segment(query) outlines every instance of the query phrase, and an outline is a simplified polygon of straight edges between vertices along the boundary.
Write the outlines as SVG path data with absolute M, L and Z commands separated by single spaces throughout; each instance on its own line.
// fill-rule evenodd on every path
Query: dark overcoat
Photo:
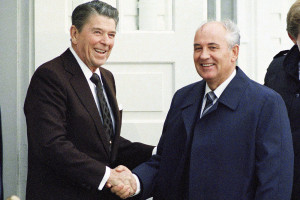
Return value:
M 300 92 L 299 69 L 298 64 L 300 60 L 300 53 L 297 45 L 294 45 L 290 50 L 281 52 L 276 55 L 267 70 L 267 73 L 265 77 L 265 85 L 273 89 L 280 94 L 285 102 L 288 112 L 291 128 L 293 140 L 295 158 L 294 159 L 294 180 L 293 185 L 292 200 L 300 200 Z
M 241 69 L 237 68 L 237 73 L 210 110 L 201 118 L 199 112 L 205 90 L 205 80 L 187 86 L 177 91 L 173 98 L 172 103 L 165 122 L 163 132 L 158 147 L 157 155 L 152 156 L 150 160 L 134 169 L 134 173 L 140 178 L 142 187 L 142 199 L 152 196 L 157 200 L 181 200 L 185 199 L 196 200 L 289 200 L 292 188 L 293 170 L 293 153 L 292 140 L 289 122 L 285 105 L 280 95 L 272 90 L 251 80 L 243 73 Z

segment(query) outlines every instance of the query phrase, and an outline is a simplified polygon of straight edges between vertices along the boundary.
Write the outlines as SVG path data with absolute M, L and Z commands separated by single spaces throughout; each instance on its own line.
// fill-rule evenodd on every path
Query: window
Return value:
M 212 20 L 222 20 L 229 19 L 235 22 L 236 24 L 237 20 L 237 0 L 207 0 L 207 19 Z

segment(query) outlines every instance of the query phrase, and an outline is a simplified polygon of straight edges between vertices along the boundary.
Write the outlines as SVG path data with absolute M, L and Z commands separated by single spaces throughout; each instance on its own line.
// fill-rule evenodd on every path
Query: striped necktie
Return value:
M 206 103 L 204 108 L 203 111 L 202 115 L 203 115 L 210 109 L 213 104 L 213 101 L 217 98 L 213 91 L 211 91 L 207 93 L 206 96 Z

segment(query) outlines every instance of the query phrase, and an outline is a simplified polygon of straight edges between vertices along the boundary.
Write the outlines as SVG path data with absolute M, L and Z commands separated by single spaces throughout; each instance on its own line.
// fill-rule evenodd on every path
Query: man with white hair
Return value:
M 136 191 L 142 200 L 152 196 L 158 200 L 288 200 L 291 194 L 293 175 L 293 150 L 290 126 L 285 105 L 280 95 L 272 90 L 249 79 L 236 64 L 239 52 L 240 37 L 238 29 L 235 24 L 230 21 L 221 22 L 213 21 L 204 24 L 196 31 L 194 42 L 194 61 L 197 72 L 204 80 L 188 85 L 177 91 L 173 98 L 172 103 L 165 122 L 162 135 L 158 145 L 157 152 L 150 160 L 142 164 L 133 170 L 140 182 L 141 191 Z

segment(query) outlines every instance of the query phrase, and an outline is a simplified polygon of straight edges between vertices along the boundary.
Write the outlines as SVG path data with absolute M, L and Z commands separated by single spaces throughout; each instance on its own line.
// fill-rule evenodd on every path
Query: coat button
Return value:
M 296 98 L 299 98 L 300 96 L 300 94 L 298 92 L 296 95 Z

